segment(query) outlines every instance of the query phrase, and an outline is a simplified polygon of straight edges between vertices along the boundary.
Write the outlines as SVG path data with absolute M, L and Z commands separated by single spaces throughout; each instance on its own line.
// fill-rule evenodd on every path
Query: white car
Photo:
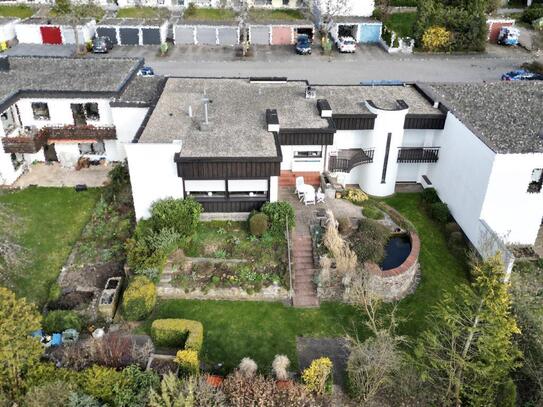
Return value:
M 353 37 L 349 36 L 345 37 L 341 36 L 343 37 L 339 37 L 337 41 L 337 45 L 339 52 L 344 53 L 354 53 L 356 49 L 356 42 Z

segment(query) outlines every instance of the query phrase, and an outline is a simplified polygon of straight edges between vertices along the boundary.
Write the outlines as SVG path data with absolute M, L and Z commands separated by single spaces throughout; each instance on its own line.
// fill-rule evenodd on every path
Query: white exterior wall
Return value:
M 64 142 L 56 142 L 55 145 L 55 150 L 60 164 L 64 167 L 73 167 L 77 162 L 81 155 L 79 150 L 78 143 L 74 143 L 72 142 L 68 143 Z
M 94 20 L 83 26 L 78 26 L 76 30 L 77 31 L 80 44 L 91 42 L 96 33 L 96 23 Z M 75 44 L 75 34 L 73 28 L 70 26 L 61 26 L 61 33 L 63 41 L 63 44 Z
M 141 144 L 127 144 L 125 148 L 127 155 L 133 195 L 136 219 L 147 218 L 150 216 L 149 210 L 153 202 L 170 197 L 175 198 L 184 198 L 182 178 L 178 177 L 177 170 L 177 166 L 174 160 L 174 154 L 180 151 L 182 145 L 178 144 L 151 144 L 143 143 Z
M 281 164 L 281 170 L 290 170 L 294 172 L 323 172 L 325 155 L 325 147 L 318 145 L 298 145 L 294 146 L 281 146 L 281 149 L 283 157 Z M 312 157 L 294 158 L 294 153 L 301 151 L 321 151 L 321 157 Z
M 128 107 L 112 107 L 111 110 L 112 121 L 116 128 L 117 137 L 115 154 L 117 158 L 113 161 L 120 161 L 126 158 L 125 144 L 131 144 L 148 111 L 148 108 Z M 106 152 L 108 152 L 108 148 L 106 145 Z
M 269 198 L 270 202 L 274 202 L 278 201 L 279 197 L 279 177 L 277 176 L 274 176 L 270 177 L 270 185 Z
M 527 189 L 531 180 L 532 170 L 543 167 L 543 153 L 536 154 L 500 154 L 496 155 L 488 184 L 486 195 L 482 209 L 481 218 L 507 243 L 531 245 L 535 242 L 543 216 L 543 192 L 537 193 L 528 193 Z
M 16 24 L 15 28 L 17 39 L 19 43 L 36 44 L 42 44 L 42 37 L 40 29 L 38 25 L 28 24 Z
M 406 129 L 405 129 L 401 147 L 441 147 L 437 141 L 443 131 L 441 130 Z M 398 165 L 397 182 L 421 182 L 422 176 L 427 174 L 431 167 L 439 164 L 437 163 L 399 163 Z
M 481 232 L 479 221 L 493 164 L 496 154 L 456 118 L 453 114 L 448 112 L 443 134 L 436 136 L 436 145 L 441 146 L 438 164 L 428 168 L 428 176 L 442 201 L 447 203 L 452 214 L 472 243 L 476 245 L 480 238 Z
M 15 29 L 15 23 L 19 20 L 15 19 L 13 20 L 15 21 L 2 25 L 0 25 L 0 42 L 9 41 L 13 40 L 16 36 Z

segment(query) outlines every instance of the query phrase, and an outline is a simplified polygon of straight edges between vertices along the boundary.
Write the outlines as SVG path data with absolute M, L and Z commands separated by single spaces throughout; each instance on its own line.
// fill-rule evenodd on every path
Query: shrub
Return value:
M 390 234 L 388 229 L 383 225 L 373 220 L 367 219 L 361 219 L 357 232 L 352 235 L 351 238 L 352 247 L 357 256 L 359 263 L 371 262 L 378 263 L 382 261 L 385 253 L 384 249 Z
M 201 350 L 203 343 L 203 325 L 198 321 L 179 319 L 160 319 L 153 321 L 151 328 L 151 336 L 155 345 L 167 347 L 180 347 L 184 343 L 184 349 L 191 350 L 198 352 Z
M 330 359 L 326 357 L 323 357 L 318 359 L 313 360 L 308 368 L 303 371 L 302 376 L 302 380 L 309 391 L 317 393 L 319 396 L 331 391 L 332 363 Z
M 508 380 L 498 386 L 498 395 L 496 399 L 496 407 L 515 407 L 517 404 L 517 391 L 515 383 L 510 377 Z
M 431 205 L 431 214 L 432 218 L 439 222 L 444 224 L 445 223 L 449 220 L 450 216 L 450 212 L 448 208 L 447 204 L 440 202 L 436 202 Z
M 77 372 L 64 368 L 57 368 L 54 363 L 48 363 L 36 363 L 26 372 L 25 379 L 25 384 L 27 388 L 30 388 L 43 385 L 43 384 L 58 381 L 75 385 L 78 381 Z
M 462 230 L 459 225 L 455 222 L 450 222 L 445 225 L 445 229 L 446 235 L 450 237 L 454 232 L 458 232 L 462 233 Z
M 244 377 L 249 378 L 253 377 L 256 375 L 257 369 L 257 365 L 255 361 L 250 358 L 246 357 L 241 360 L 241 361 L 239 365 L 239 371 Z
M 270 223 L 270 228 L 273 233 L 279 235 L 283 235 L 285 231 L 286 224 L 288 224 L 288 228 L 291 229 L 295 226 L 295 215 L 294 208 L 287 202 L 281 201 L 276 202 L 269 202 L 264 204 L 262 208 L 262 212 L 267 215 Z
M 523 68 L 530 71 L 543 74 L 543 63 L 536 61 L 532 61 L 532 62 L 523 64 L 522 67 Z
M 116 333 L 108 333 L 102 339 L 91 340 L 86 343 L 90 355 L 89 359 L 94 363 L 103 366 L 112 367 L 117 369 L 126 367 L 130 365 L 138 365 L 141 367 L 145 367 L 149 357 L 154 349 L 150 341 L 138 344 L 133 336 Z
M 61 288 L 59 284 L 55 282 L 51 286 L 48 293 L 48 301 L 51 302 L 55 302 L 59 300 L 61 296 L 62 292 Z
M 153 309 L 156 303 L 156 286 L 148 278 L 141 276 L 136 276 L 130 283 L 123 296 L 123 308 L 124 316 L 129 320 L 142 320 L 149 316 Z
M 357 263 L 357 257 L 354 251 L 349 246 L 345 240 L 340 236 L 334 225 L 330 222 L 327 227 L 324 237 L 323 242 L 325 246 L 330 252 L 336 263 L 336 269 L 338 273 L 343 274 L 351 273 L 355 270 Z
M 263 213 L 255 213 L 249 220 L 249 228 L 252 235 L 260 237 L 267 231 L 268 227 L 268 216 Z
M 290 362 L 287 356 L 283 355 L 276 355 L 272 363 L 272 369 L 274 373 L 277 380 L 288 380 L 289 376 L 288 373 L 288 369 Z
M 59 310 L 55 310 L 50 312 L 44 317 L 42 325 L 44 330 L 48 333 L 61 332 L 67 329 L 74 329 L 79 332 L 82 327 L 82 323 L 80 317 L 73 311 Z
M 121 375 L 121 380 L 117 382 L 114 388 L 114 405 L 118 407 L 144 407 L 148 405 L 149 394 L 151 390 L 157 389 L 160 383 L 160 379 L 157 373 L 153 371 L 142 371 L 138 366 L 132 365 L 122 370 Z
M 543 4 L 532 4 L 532 5 L 524 10 L 521 16 L 521 21 L 522 21 L 528 24 L 532 24 L 532 22 L 538 19 L 543 17 Z
M 450 234 L 448 242 L 450 243 L 448 244 L 452 246 L 457 245 L 461 245 L 463 241 L 463 236 L 461 232 L 454 232 Z
M 67 407 L 102 407 L 102 403 L 101 403 L 95 398 L 89 395 L 83 393 L 77 392 L 70 392 L 69 395 L 69 399 Z
M 179 199 L 168 198 L 154 202 L 151 208 L 151 216 L 150 221 L 154 230 L 159 231 L 163 229 L 171 229 L 184 237 L 193 235 L 199 223 L 200 216 L 203 210 L 201 204 L 191 198 Z
M 432 204 L 440 201 L 439 197 L 436 190 L 433 188 L 425 188 L 421 194 L 421 198 L 424 203 L 428 204 Z
M 351 222 L 349 218 L 345 217 L 342 217 L 337 219 L 338 223 L 338 229 L 341 234 L 347 234 L 351 232 Z
M 194 377 L 178 378 L 173 373 L 168 373 L 163 378 L 160 387 L 160 392 L 152 390 L 150 394 L 149 407 L 183 406 L 212 407 L 222 407 L 226 405 L 225 397 L 221 390 L 213 387 L 209 385 L 203 376 L 198 379 Z
M 150 245 L 148 240 L 145 238 L 139 240 L 135 238 L 131 238 L 126 241 L 125 248 L 127 255 L 127 265 L 136 272 L 153 269 L 161 270 L 164 266 L 167 260 L 167 253 L 160 250 L 156 250 Z
M 46 383 L 42 385 L 31 388 L 27 393 L 24 398 L 22 405 L 26 407 L 62 406 L 68 405 L 70 395 L 70 391 L 74 389 L 73 384 L 68 383 L 61 381 L 53 381 L 55 382 Z
M 90 368 L 84 370 L 80 376 L 80 383 L 85 393 L 86 393 L 103 401 L 109 403 L 113 403 L 114 399 L 114 391 L 115 387 L 120 385 L 122 380 L 122 373 L 115 370 L 115 369 L 94 365 Z
M 368 200 L 368 196 L 362 190 L 353 188 L 348 188 L 342 193 L 342 198 L 346 199 L 354 204 L 359 205 Z
M 198 352 L 194 350 L 188 349 L 178 351 L 176 355 L 175 362 L 179 364 L 181 372 L 187 375 L 193 375 L 198 373 L 200 365 L 199 361 Z
M 362 213 L 365 218 L 376 220 L 380 220 L 384 218 L 384 216 L 383 212 L 379 209 L 375 207 L 371 206 L 364 206 L 362 209 Z
M 147 268 L 145 269 L 134 269 L 134 274 L 138 276 L 142 276 L 147 278 L 152 282 L 157 285 L 160 280 L 161 272 L 158 268 Z
M 445 51 L 449 48 L 451 40 L 451 33 L 443 27 L 439 26 L 434 26 L 428 28 L 424 33 L 422 39 L 423 48 L 429 51 Z

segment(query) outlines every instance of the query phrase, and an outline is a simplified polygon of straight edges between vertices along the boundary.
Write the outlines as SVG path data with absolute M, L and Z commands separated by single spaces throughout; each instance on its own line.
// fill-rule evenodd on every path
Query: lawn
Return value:
M 24 5 L 0 5 L 0 17 L 15 17 L 23 19 L 30 17 L 34 14 L 35 10 L 34 8 Z
M 122 8 L 118 9 L 116 17 L 121 18 L 141 18 L 146 19 L 163 18 L 167 18 L 169 15 L 169 11 L 163 8 L 143 7 L 129 7 L 127 8 Z
M 249 13 L 249 19 L 253 21 L 281 20 L 292 21 L 304 19 L 304 15 L 300 10 L 290 9 L 277 9 L 273 10 L 261 9 L 252 9 Z
M 204 324 L 205 334 L 204 358 L 214 363 L 223 362 L 230 368 L 234 366 L 245 356 L 253 357 L 262 369 L 267 369 L 276 353 L 285 353 L 295 364 L 296 356 L 295 341 L 297 336 L 340 336 L 357 332 L 362 339 L 366 332 L 361 314 L 348 305 L 333 303 L 323 303 L 319 309 L 297 309 L 286 307 L 279 303 L 271 303 L 183 300 L 167 300 L 159 303 L 155 312 L 143 328 L 149 331 L 150 321 L 157 318 L 183 318 L 199 320 Z M 417 229 L 422 243 L 420 257 L 422 277 L 416 293 L 399 302 L 398 311 L 401 316 L 407 319 L 400 327 L 400 333 L 414 338 L 425 326 L 425 318 L 439 299 L 442 290 L 450 290 L 459 284 L 467 282 L 465 260 L 453 257 L 447 249 L 445 237 L 440 226 L 428 218 L 420 206 L 420 194 L 398 194 L 385 200 L 390 205 L 397 209 L 413 223 Z
M 233 21 L 235 18 L 235 13 L 232 9 L 222 8 L 209 8 L 189 7 L 185 12 L 183 18 L 187 20 L 220 21 Z
M 414 25 L 417 17 L 417 13 L 413 12 L 407 13 L 397 13 L 391 14 L 385 24 L 388 28 L 395 32 L 401 37 L 413 37 Z
M 19 257 L 20 264 L 8 276 L 2 275 L 2 284 L 6 284 L 13 288 L 18 296 L 23 296 L 36 303 L 43 304 L 47 299 L 49 288 L 55 281 L 74 244 L 88 220 L 93 209 L 100 195 L 100 189 L 92 189 L 82 192 L 76 192 L 71 188 L 42 188 L 33 187 L 22 190 L 0 194 L 0 210 L 4 216 L 0 218 L 0 229 L 5 227 L 13 241 L 21 246 L 23 251 Z

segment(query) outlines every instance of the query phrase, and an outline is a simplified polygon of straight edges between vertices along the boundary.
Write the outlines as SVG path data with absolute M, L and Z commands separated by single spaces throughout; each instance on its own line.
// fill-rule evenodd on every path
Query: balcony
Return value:
M 354 168 L 358 166 L 363 164 L 372 163 L 373 161 L 374 150 L 372 149 L 362 150 L 364 149 L 348 149 L 346 150 L 339 150 L 337 156 L 330 156 L 328 164 L 328 170 L 331 172 L 350 172 Z
M 39 131 L 34 127 L 25 127 L 24 129 L 18 128 L 7 136 L 2 138 L 2 142 L 5 153 L 28 153 L 30 154 L 38 152 L 46 143 L 46 139 L 41 131 Z
M 398 153 L 397 163 L 434 163 L 438 161 L 439 155 L 439 147 L 400 147 Z
M 103 126 L 99 127 L 90 125 L 80 126 L 68 125 L 70 126 L 45 127 L 40 130 L 44 134 L 47 139 L 60 140 L 87 140 L 91 139 L 104 140 L 113 140 L 117 138 L 115 126 Z

